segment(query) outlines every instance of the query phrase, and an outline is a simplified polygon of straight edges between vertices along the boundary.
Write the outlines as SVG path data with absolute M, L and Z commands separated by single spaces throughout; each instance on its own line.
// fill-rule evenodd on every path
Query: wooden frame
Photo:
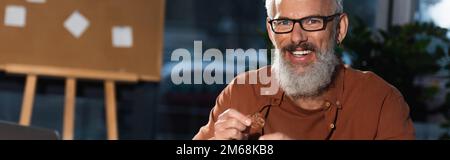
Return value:
M 0 67 L 7 72 L 5 73 L 26 75 L 27 76 L 19 124 L 26 126 L 31 125 L 31 120 L 34 100 L 37 81 L 39 76 L 66 78 L 65 97 L 65 105 L 63 123 L 63 140 L 73 140 L 74 136 L 75 118 L 76 90 L 76 79 L 82 79 L 97 80 L 104 81 L 105 93 L 105 106 L 106 116 L 107 136 L 109 140 L 116 140 L 119 138 L 117 121 L 117 110 L 115 86 L 115 82 L 138 82 L 138 74 L 107 72 L 92 70 L 77 69 L 43 66 L 11 64 L 7 64 Z

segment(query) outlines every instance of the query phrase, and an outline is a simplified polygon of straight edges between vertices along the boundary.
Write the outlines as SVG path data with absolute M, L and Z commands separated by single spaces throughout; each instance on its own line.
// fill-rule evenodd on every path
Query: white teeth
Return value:
M 297 51 L 293 52 L 292 51 L 293 55 L 300 56 L 304 56 L 309 54 L 313 51 L 307 50 L 305 51 Z

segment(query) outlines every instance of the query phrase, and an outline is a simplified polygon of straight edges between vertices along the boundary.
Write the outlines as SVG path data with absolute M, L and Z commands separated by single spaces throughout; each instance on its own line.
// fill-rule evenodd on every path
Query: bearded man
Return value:
M 209 122 L 195 135 L 194 140 L 245 140 L 249 139 L 274 140 L 381 140 L 415 139 L 413 124 L 409 115 L 409 107 L 399 91 L 372 72 L 365 72 L 356 70 L 344 65 L 334 52 L 334 48 L 344 40 L 348 29 L 348 17 L 343 11 L 343 0 L 266 0 L 267 17 L 267 29 L 269 36 L 277 51 L 274 58 L 274 65 L 237 76 L 224 90 L 217 99 L 215 107 L 211 111 Z M 264 95 L 259 91 L 266 86 L 261 83 L 253 84 L 245 83 L 241 84 L 236 82 L 242 79 L 247 79 L 254 74 L 259 74 L 265 71 L 270 72 L 272 83 L 276 83 L 279 89 L 275 94 Z

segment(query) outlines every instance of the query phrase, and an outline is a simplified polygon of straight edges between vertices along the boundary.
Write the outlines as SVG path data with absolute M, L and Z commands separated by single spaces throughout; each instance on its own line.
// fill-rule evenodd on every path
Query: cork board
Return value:
M 0 0 L 0 65 L 11 64 L 37 65 L 68 68 L 97 70 L 102 71 L 137 74 L 143 81 L 159 81 L 163 48 L 164 0 L 48 0 L 44 3 L 30 3 L 25 0 Z M 89 21 L 89 26 L 78 39 L 64 27 L 65 22 L 76 10 Z M 113 26 L 127 26 L 132 28 L 132 47 L 113 47 Z M 12 5 L 24 7 L 26 11 L 26 24 L 22 27 L 12 27 L 6 25 L 7 8 Z

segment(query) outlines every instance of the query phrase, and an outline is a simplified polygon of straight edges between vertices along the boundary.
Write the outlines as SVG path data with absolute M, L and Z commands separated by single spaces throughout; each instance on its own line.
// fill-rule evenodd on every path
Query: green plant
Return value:
M 433 49 L 433 45 L 437 42 L 442 42 L 449 45 L 449 41 L 446 35 L 448 31 L 429 23 L 414 23 L 401 26 L 395 26 L 389 27 L 386 31 L 380 30 L 371 30 L 361 19 L 353 18 L 348 38 L 344 42 L 341 52 L 349 54 L 352 59 L 352 67 L 363 70 L 373 71 L 400 90 L 404 96 L 410 107 L 413 120 L 418 121 L 425 121 L 427 115 L 430 112 L 427 108 L 425 102 L 435 95 L 439 90 L 437 86 L 427 87 L 414 83 L 417 78 L 437 73 L 442 67 L 438 65 L 437 61 L 447 56 L 448 49 L 448 45 L 438 46 Z M 448 99 L 450 105 L 450 96 Z

